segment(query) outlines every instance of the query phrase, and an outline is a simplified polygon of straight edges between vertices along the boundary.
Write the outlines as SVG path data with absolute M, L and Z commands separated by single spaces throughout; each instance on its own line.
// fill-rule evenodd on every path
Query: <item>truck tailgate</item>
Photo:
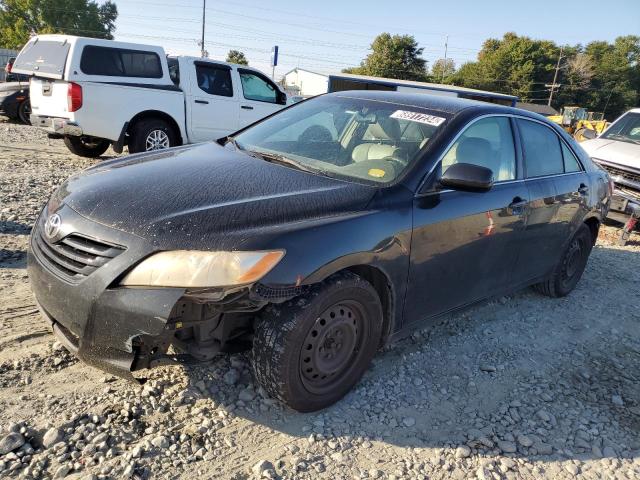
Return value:
M 31 79 L 30 90 L 30 99 L 33 114 L 41 116 L 47 116 L 63 118 L 71 118 L 72 114 L 68 112 L 68 102 L 67 98 L 68 90 L 68 82 L 60 80 L 51 80 L 44 78 L 35 77 Z

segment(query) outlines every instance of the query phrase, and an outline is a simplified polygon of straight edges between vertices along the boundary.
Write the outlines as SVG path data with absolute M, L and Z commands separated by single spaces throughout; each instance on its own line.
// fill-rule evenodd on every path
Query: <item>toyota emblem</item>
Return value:
M 49 216 L 44 226 L 46 236 L 50 239 L 54 238 L 59 232 L 61 224 L 61 218 L 58 214 L 54 214 Z

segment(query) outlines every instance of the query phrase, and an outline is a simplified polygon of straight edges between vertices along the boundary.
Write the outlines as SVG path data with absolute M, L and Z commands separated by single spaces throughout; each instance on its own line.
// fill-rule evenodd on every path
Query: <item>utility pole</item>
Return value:
M 555 70 L 553 81 L 551 85 L 544 85 L 550 87 L 550 93 L 548 101 L 548 106 L 551 106 L 551 104 L 555 88 L 560 86 L 556 84 L 556 82 L 562 57 L 563 50 L 563 46 L 561 46 L 559 55 L 557 63 Z
M 445 82 L 444 81 L 445 73 L 447 64 L 448 46 L 448 41 L 449 35 L 446 35 L 445 42 L 444 65 L 443 63 L 443 65 L 441 83 Z
M 206 0 L 203 0 L 202 21 L 202 26 L 201 47 L 201 57 L 205 57 L 206 50 L 205 49 L 205 28 L 206 6 Z

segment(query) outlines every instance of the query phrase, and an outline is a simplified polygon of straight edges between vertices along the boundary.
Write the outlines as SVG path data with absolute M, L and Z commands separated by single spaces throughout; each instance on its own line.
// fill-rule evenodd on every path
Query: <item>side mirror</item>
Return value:
M 465 163 L 455 163 L 446 170 L 440 179 L 440 185 L 447 187 L 461 190 L 484 191 L 489 190 L 493 185 L 493 173 L 491 169 L 473 164 Z
M 279 90 L 278 91 L 278 103 L 282 105 L 287 105 L 287 98 L 288 100 L 287 94 Z
M 589 140 L 594 139 L 597 137 L 597 133 L 595 130 L 587 129 L 583 129 L 583 130 L 581 133 L 582 137 L 585 139 Z

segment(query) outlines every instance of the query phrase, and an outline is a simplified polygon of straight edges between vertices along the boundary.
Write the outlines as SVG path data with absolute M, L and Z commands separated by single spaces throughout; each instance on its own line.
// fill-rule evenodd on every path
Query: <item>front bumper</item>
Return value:
M 83 136 L 83 130 L 81 126 L 76 123 L 64 118 L 41 116 L 33 114 L 30 117 L 30 121 L 32 125 L 42 129 L 52 135 L 61 136 Z
M 635 196 L 619 188 L 615 188 L 611 198 L 609 211 L 606 217 L 617 222 L 625 223 L 628 219 L 640 206 L 640 191 L 638 194 L 639 196 Z
M 70 279 L 61 274 L 44 250 L 36 235 L 42 235 L 44 220 L 49 215 L 45 208 L 32 232 L 28 257 L 28 271 L 32 289 L 42 313 L 61 342 L 73 353 L 86 363 L 116 375 L 132 379 L 131 371 L 150 367 L 162 360 L 173 336 L 173 331 L 168 322 L 176 302 L 184 295 L 184 289 L 174 288 L 151 289 L 118 287 L 118 280 L 132 265 L 153 252 L 153 246 L 144 239 L 90 221 L 67 206 L 63 206 L 58 212 L 63 221 L 60 232 L 53 243 L 59 242 L 76 231 L 96 239 L 127 247 L 122 253 L 81 279 Z

